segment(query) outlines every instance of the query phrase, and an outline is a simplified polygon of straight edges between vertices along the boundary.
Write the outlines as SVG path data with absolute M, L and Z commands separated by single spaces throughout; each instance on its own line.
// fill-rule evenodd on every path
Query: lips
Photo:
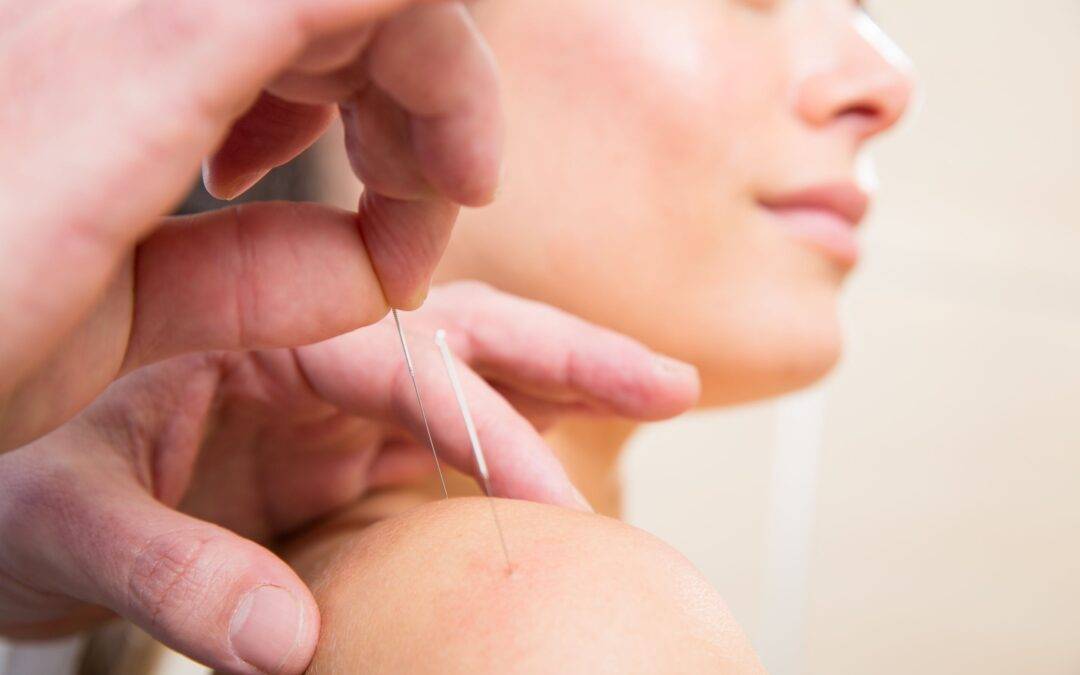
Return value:
M 853 184 L 843 183 L 809 188 L 761 200 L 761 205 L 776 218 L 784 229 L 797 240 L 812 247 L 844 268 L 852 268 L 857 262 L 860 253 L 855 231 L 864 218 L 869 208 L 869 196 Z

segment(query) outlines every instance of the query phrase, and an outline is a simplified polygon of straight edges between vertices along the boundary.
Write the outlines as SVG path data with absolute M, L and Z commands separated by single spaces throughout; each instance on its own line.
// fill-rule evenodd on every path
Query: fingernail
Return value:
M 234 653 L 245 662 L 265 673 L 275 673 L 279 672 L 297 645 L 303 625 L 302 608 L 292 594 L 280 587 L 264 585 L 249 592 L 241 601 L 234 612 L 230 625 L 230 640 Z
M 574 486 L 573 491 L 576 500 L 581 510 L 591 513 L 595 513 L 595 510 L 590 503 L 580 491 Z
M 219 199 L 227 201 L 233 200 L 248 190 L 261 180 L 268 172 L 266 171 L 258 171 L 246 174 L 237 177 L 227 185 L 219 188 L 214 195 Z
M 696 369 L 693 365 L 662 355 L 656 355 L 654 363 L 658 372 L 666 376 L 674 376 L 682 378 L 693 377 L 696 373 Z
M 430 285 L 425 282 L 414 294 L 409 300 L 406 306 L 402 308 L 410 311 L 418 309 L 425 303 L 430 291 Z

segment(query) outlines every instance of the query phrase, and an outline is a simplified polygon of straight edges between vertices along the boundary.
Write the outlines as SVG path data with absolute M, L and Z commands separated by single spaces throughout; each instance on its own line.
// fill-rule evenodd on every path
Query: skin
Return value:
M 365 513 L 344 514 L 309 535 L 288 558 L 311 585 L 325 616 L 323 640 L 307 673 L 447 673 L 476 674 L 609 673 L 613 674 L 680 673 L 764 673 L 746 639 L 717 594 L 683 556 L 648 534 L 611 519 L 522 502 L 498 500 L 493 504 L 506 531 L 512 563 L 509 573 L 496 537 L 490 507 L 483 499 L 457 499 L 427 504 L 368 528 Z
M 770 205 L 810 188 L 845 186 L 866 204 L 873 200 L 874 180 L 865 146 L 901 120 L 913 93 L 914 79 L 909 62 L 853 1 L 837 0 L 506 0 L 477 2 L 470 9 L 500 62 L 508 128 L 504 172 L 498 200 L 486 208 L 465 211 L 437 274 L 438 279 L 478 278 L 515 294 L 544 301 L 634 337 L 699 368 L 703 386 L 702 406 L 728 406 L 775 396 L 810 385 L 829 373 L 843 353 L 839 300 L 856 258 L 839 256 L 797 234 Z M 566 420 L 547 435 L 577 485 L 601 512 L 619 513 L 618 457 L 637 426 L 623 420 Z M 335 200 L 353 198 L 337 182 Z
M 829 371 L 841 351 L 835 305 L 847 269 L 784 233 L 760 208 L 763 199 L 811 184 L 853 179 L 861 145 L 899 119 L 910 95 L 910 77 L 868 41 L 855 6 L 840 0 L 746 2 L 703 0 L 522 0 L 480 5 L 476 17 L 503 62 L 510 104 L 508 179 L 496 207 L 471 214 L 444 270 L 445 278 L 476 277 L 527 296 L 545 299 L 699 365 L 709 404 L 723 404 L 756 399 L 806 385 Z M 508 609 L 550 620 L 564 616 L 584 633 L 601 617 L 622 616 L 637 630 L 659 628 L 657 652 L 671 661 L 688 649 L 641 614 L 643 605 L 677 626 L 684 608 L 664 605 L 679 585 L 664 577 L 648 585 L 660 565 L 641 565 L 653 574 L 624 574 L 621 566 L 639 569 L 633 553 L 649 546 L 634 539 L 625 556 L 599 559 L 598 570 L 573 557 L 592 541 L 607 538 L 565 535 L 578 547 L 525 548 L 523 575 L 536 572 L 559 603 L 543 604 L 543 596 L 512 596 Z M 425 639 L 440 629 L 429 606 L 446 588 L 435 585 L 413 596 L 409 585 L 437 584 L 428 566 L 431 549 L 420 528 L 397 563 L 370 573 L 383 576 L 405 564 L 426 566 L 393 586 L 377 608 L 408 600 L 406 620 L 429 630 L 378 630 L 385 640 Z M 627 423 L 574 422 L 554 430 L 565 458 L 613 457 L 628 433 Z M 558 634 L 536 630 L 511 633 L 509 642 L 524 662 L 545 666 L 544 657 L 592 659 L 588 643 L 566 653 L 528 649 Z M 336 609 L 326 626 L 333 644 L 352 641 L 355 632 L 336 628 L 358 619 Z M 606 459 L 581 477 L 587 492 L 612 479 Z M 378 656 L 393 664 L 436 643 L 424 641 Z M 490 664 L 448 636 L 456 659 L 480 668 Z M 596 592 L 596 580 L 610 576 L 641 594 Z M 634 640 L 616 640 L 619 649 L 638 658 L 623 667 L 641 663 L 665 669 L 635 651 Z M 525 531 L 561 532 L 558 516 L 543 516 Z M 476 574 L 463 574 L 451 555 L 451 580 L 475 584 Z M 599 598 L 579 614 L 567 610 L 573 598 Z M 721 664 L 743 652 L 741 647 L 722 642 Z M 708 669 L 691 649 L 686 666 L 692 672 Z M 481 635 L 500 637 L 498 625 L 479 625 Z M 394 614 L 373 612 L 371 621 L 392 622 Z M 348 592 L 344 587 L 325 595 L 324 604 Z M 326 659 L 348 658 L 330 647 Z M 497 600 L 481 596 L 487 609 Z M 375 583 L 366 592 L 386 591 Z
M 506 179 L 494 205 L 465 214 L 440 269 L 440 278 L 478 278 L 525 297 L 540 299 L 625 333 L 699 367 L 706 405 L 727 405 L 760 399 L 807 386 L 831 370 L 842 352 L 837 303 L 854 260 L 800 235 L 773 208 L 787 196 L 811 188 L 848 183 L 847 193 L 870 190 L 857 169 L 865 143 L 896 124 L 906 108 L 914 85 L 906 62 L 854 3 L 844 0 L 504 0 L 477 3 L 473 13 L 501 62 L 507 109 Z M 490 517 L 477 505 L 474 520 L 450 518 L 424 529 L 411 524 L 428 518 L 424 511 L 392 516 L 429 494 L 399 492 L 367 502 L 373 513 L 340 532 L 316 530 L 292 558 L 314 585 L 327 622 L 312 672 L 343 672 L 361 667 L 408 673 L 462 666 L 462 672 L 500 672 L 514 664 L 528 672 L 637 672 L 753 672 L 757 666 L 743 640 L 694 642 L 682 628 L 686 613 L 679 588 L 680 564 L 636 566 L 656 554 L 656 544 L 606 522 L 576 530 L 576 516 L 538 510 L 506 527 L 519 571 L 505 578 L 490 533 Z M 575 481 L 603 514 L 619 513 L 617 461 L 634 421 L 576 418 L 559 424 L 547 434 Z M 365 542 L 397 541 L 375 554 Z M 357 574 L 383 583 L 361 584 Z M 714 595 L 702 605 L 718 608 Z
M 535 297 L 636 337 L 702 369 L 706 404 L 733 404 L 786 392 L 814 382 L 833 367 L 842 349 L 836 306 L 848 269 L 789 236 L 759 205 L 763 197 L 815 185 L 858 180 L 856 165 L 865 142 L 894 125 L 907 105 L 912 84 L 909 73 L 865 39 L 860 9 L 848 0 L 745 2 L 730 0 L 524 0 L 479 3 L 475 16 L 501 63 L 509 129 L 505 181 L 496 204 L 465 214 L 441 272 L 446 277 L 471 276 L 526 297 Z
M 379 321 L 390 308 L 419 306 L 461 205 L 484 205 L 493 195 L 499 169 L 501 122 L 494 62 L 461 3 L 396 0 L 76 0 L 0 0 L 0 96 L 9 103 L 0 116 L 0 301 L 4 328 L 0 348 L 0 631 L 17 636 L 55 635 L 101 619 L 103 607 L 127 617 L 174 647 L 231 672 L 296 672 L 307 663 L 318 631 L 317 611 L 301 581 L 258 543 L 341 505 L 380 481 L 376 457 L 392 443 L 387 425 L 408 426 L 402 379 L 386 368 L 367 381 L 365 376 L 398 355 L 348 332 Z M 198 174 L 200 162 L 209 192 L 231 199 L 313 143 L 338 111 L 347 124 L 346 151 L 366 189 L 353 213 L 308 204 L 262 204 L 177 220 L 165 219 Z M 582 502 L 537 436 L 520 437 L 527 423 L 489 389 L 490 413 L 531 457 L 514 465 L 538 473 L 524 480 L 500 469 L 504 491 L 570 504 Z M 348 386 L 328 382 L 351 366 L 360 368 Z M 267 491 L 284 484 L 297 490 L 278 504 Z
M 5 330 L 0 338 L 0 453 L 47 434 L 82 409 L 119 376 L 176 354 L 221 349 L 257 349 L 311 343 L 378 321 L 391 307 L 418 307 L 461 204 L 480 205 L 490 201 L 498 178 L 502 126 L 494 61 L 461 3 L 390 0 L 171 1 L 165 0 L 0 0 L 0 97 L 13 103 L 0 112 L 0 290 Z M 226 211 L 178 222 L 161 219 L 183 198 L 206 156 L 205 180 L 212 193 L 228 199 L 246 190 L 270 169 L 296 156 L 322 133 L 339 107 L 350 131 L 345 141 L 356 172 L 368 188 L 351 218 L 330 209 L 272 205 Z M 290 245 L 305 262 L 305 274 L 280 262 Z M 167 315 L 175 321 L 211 329 L 173 336 Z M 317 278 L 320 258 L 345 274 Z
M 547 302 L 634 337 L 656 349 L 698 366 L 703 381 L 703 406 L 723 406 L 761 399 L 804 387 L 831 371 L 843 351 L 838 301 L 853 265 L 797 238 L 762 202 L 813 186 L 847 183 L 873 195 L 860 164 L 866 144 L 899 121 L 910 99 L 914 81 L 906 59 L 850 0 L 739 1 L 735 0 L 508 0 L 477 3 L 473 14 L 501 63 L 508 123 L 504 182 L 494 205 L 465 212 L 439 272 L 442 279 L 477 278 L 514 293 Z M 548 435 L 579 486 L 603 513 L 619 512 L 617 457 L 635 425 L 614 421 L 581 420 L 565 423 Z
M 0 635 L 47 638 L 94 625 L 115 612 L 190 657 L 229 673 L 301 672 L 314 652 L 320 623 L 319 608 L 304 582 L 269 548 L 282 537 L 418 473 L 430 473 L 433 462 L 392 321 L 301 348 L 241 352 L 211 352 L 174 358 L 124 377 L 70 423 L 30 445 L 0 457 Z M 446 329 L 487 456 L 496 494 L 589 510 L 534 427 L 570 413 L 617 415 L 646 420 L 673 416 L 692 406 L 698 394 L 697 373 L 626 338 L 545 306 L 517 299 L 474 282 L 437 289 L 421 311 L 404 315 L 435 441 L 444 464 L 466 473 L 474 470 L 470 446 L 431 335 L 438 327 Z M 268 588 L 279 598 L 273 603 L 248 602 Z

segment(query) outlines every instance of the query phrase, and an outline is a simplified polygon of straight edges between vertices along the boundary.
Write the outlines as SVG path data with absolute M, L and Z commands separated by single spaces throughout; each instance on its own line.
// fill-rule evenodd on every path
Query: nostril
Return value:
M 839 111 L 839 117 L 875 118 L 883 114 L 881 108 L 872 104 L 866 103 L 851 105 Z
M 862 96 L 853 97 L 835 113 L 835 119 L 847 121 L 859 130 L 860 135 L 868 137 L 890 129 L 902 116 L 907 107 L 910 96 L 910 88 L 905 81 L 898 80 L 882 82 L 875 85 L 867 84 Z
M 838 64 L 836 68 L 813 75 L 800 82 L 796 102 L 797 114 L 813 127 L 827 127 L 836 123 L 853 131 L 861 138 L 881 133 L 895 124 L 907 108 L 913 86 L 912 77 L 880 61 L 860 61 L 855 68 Z
M 860 138 L 866 138 L 875 134 L 888 127 L 890 125 L 888 107 L 870 102 L 853 103 L 837 110 L 832 119 L 843 126 L 850 128 Z

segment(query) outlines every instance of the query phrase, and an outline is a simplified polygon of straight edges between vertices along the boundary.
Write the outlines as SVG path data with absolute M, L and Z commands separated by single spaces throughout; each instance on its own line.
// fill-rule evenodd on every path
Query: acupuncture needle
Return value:
M 481 480 L 482 486 L 492 511 L 493 518 L 507 566 L 508 573 L 512 573 L 513 570 L 504 533 L 493 498 L 489 472 L 473 419 L 466 400 L 449 347 L 446 340 L 446 331 L 441 329 L 435 333 L 435 340 L 441 354 L 456 399 L 465 424 Z
M 448 491 L 431 430 L 422 399 L 416 375 L 414 363 L 408 345 L 405 333 L 396 307 L 392 313 L 404 355 L 406 364 L 427 436 L 445 500 L 448 498 Z

